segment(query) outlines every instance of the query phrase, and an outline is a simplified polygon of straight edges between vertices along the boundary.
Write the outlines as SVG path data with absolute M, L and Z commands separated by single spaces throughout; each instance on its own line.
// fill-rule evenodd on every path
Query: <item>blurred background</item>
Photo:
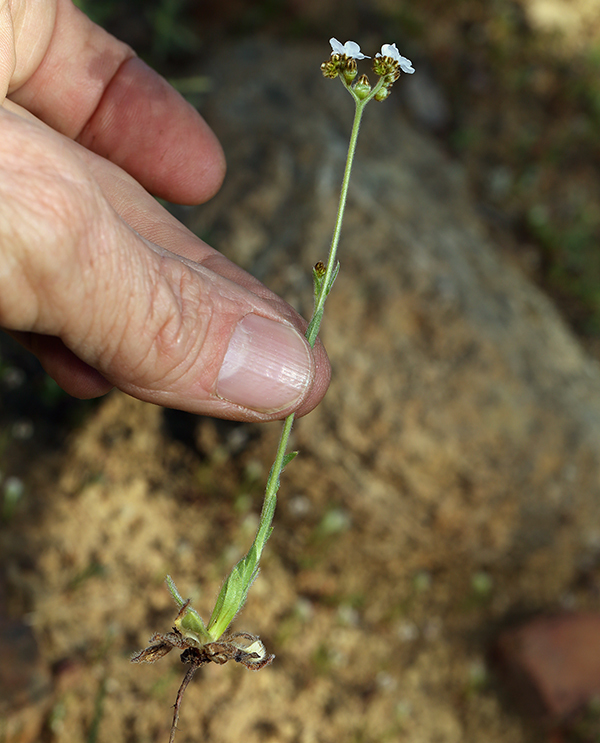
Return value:
M 305 453 L 277 519 L 271 554 L 239 629 L 260 633 L 280 668 L 254 675 L 240 668 L 207 669 L 187 695 L 179 740 L 318 741 L 598 741 L 598 713 L 587 685 L 567 710 L 544 685 L 539 663 L 528 680 L 525 715 L 510 696 L 514 675 L 503 686 L 489 657 L 499 654 L 512 665 L 512 635 L 497 643 L 513 620 L 569 608 L 593 613 L 599 607 L 600 521 L 594 506 L 581 506 L 573 490 L 595 499 L 598 487 L 596 381 L 581 388 L 578 399 L 589 400 L 591 424 L 561 390 L 576 386 L 566 370 L 551 371 L 563 348 L 557 340 L 543 361 L 551 381 L 529 397 L 507 377 L 488 385 L 475 403 L 452 386 L 454 362 L 473 387 L 468 344 L 458 333 L 450 351 L 441 339 L 457 308 L 431 315 L 406 301 L 415 323 L 391 332 L 425 340 L 434 350 L 421 365 L 414 357 L 414 375 L 436 369 L 434 388 L 465 403 L 414 410 L 411 424 L 409 404 L 422 393 L 407 394 L 394 420 L 404 417 L 410 436 L 386 423 L 372 441 L 409 438 L 420 465 L 361 440 L 361 433 L 399 399 L 393 389 L 378 392 L 372 366 L 360 376 L 360 363 L 332 333 L 328 345 L 341 389 L 298 437 Z M 178 571 L 180 588 L 205 613 L 229 566 L 247 547 L 278 432 L 277 427 L 225 423 L 152 408 L 119 395 L 83 403 L 67 397 L 18 346 L 2 335 L 0 349 L 0 741 L 167 741 L 173 699 L 184 667 L 171 656 L 156 666 L 128 668 L 128 656 L 155 631 L 168 631 L 175 612 L 162 582 L 166 570 Z M 217 132 L 235 142 L 235 121 L 212 104 L 223 85 L 215 60 L 221 49 L 255 63 L 260 48 L 315 53 L 315 85 L 320 84 L 318 65 L 329 56 L 328 38 L 357 40 L 365 53 L 393 41 L 418 71 L 395 85 L 393 116 L 406 128 L 375 128 L 364 158 L 404 148 L 407 164 L 419 149 L 435 152 L 422 179 L 440 183 L 437 201 L 452 213 L 462 209 L 451 193 L 452 173 L 459 173 L 460 191 L 484 243 L 493 245 L 499 261 L 540 289 L 556 310 L 538 310 L 576 345 L 573 375 L 595 379 L 600 343 L 600 3 L 589 0 L 392 1 L 268 0 L 264 2 L 169 0 L 78 0 L 83 12 L 130 45 L 204 113 Z M 228 231 L 228 217 L 241 197 L 233 179 L 222 200 L 196 210 L 166 205 L 198 234 L 227 253 L 307 312 L 311 288 L 289 267 L 278 271 L 277 240 L 265 255 Z M 490 414 L 479 429 L 470 413 L 496 394 L 502 416 L 510 405 L 552 410 L 549 426 L 541 413 L 519 427 Z M 522 556 L 516 544 L 541 512 L 553 514 L 539 541 Z M 398 273 L 403 292 L 439 300 L 420 288 L 417 268 Z M 375 310 L 370 296 L 355 314 L 357 337 Z M 363 411 L 350 396 L 372 384 L 376 403 Z M 532 344 L 536 328 L 508 335 L 507 345 Z M 366 277 L 358 247 L 348 260 L 349 272 Z M 436 509 L 456 488 L 461 502 L 442 515 Z M 290 157 L 306 155 L 301 139 L 290 139 Z M 527 516 L 519 515 L 521 493 L 533 493 Z M 465 442 L 490 437 L 485 455 Z M 366 496 L 383 510 L 375 516 L 363 512 Z M 589 654 L 595 649 L 596 624 L 585 635 Z M 244 163 L 244 152 L 231 146 L 233 164 Z M 311 221 L 308 196 L 297 208 Z M 580 520 L 587 520 L 590 530 L 579 541 Z M 370 291 L 384 281 L 374 271 Z M 340 284 L 340 297 L 357 297 Z M 488 328 L 480 347 L 494 337 Z M 541 381 L 543 370 L 527 371 Z

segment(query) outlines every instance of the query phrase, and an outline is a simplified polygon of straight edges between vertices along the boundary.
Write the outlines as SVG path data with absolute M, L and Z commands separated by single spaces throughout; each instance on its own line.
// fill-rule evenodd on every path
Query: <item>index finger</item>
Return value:
M 225 169 L 223 152 L 215 136 L 199 114 L 162 78 L 138 59 L 130 48 L 93 23 L 68 0 L 48 0 L 44 2 L 24 0 L 11 6 L 6 4 L 0 14 L 0 71 L 10 69 L 9 33 L 3 33 L 2 26 L 6 26 L 6 8 L 11 16 L 15 63 L 7 86 L 9 97 L 55 129 L 122 167 L 150 191 L 169 200 L 185 203 L 199 203 L 211 197 L 221 185 Z

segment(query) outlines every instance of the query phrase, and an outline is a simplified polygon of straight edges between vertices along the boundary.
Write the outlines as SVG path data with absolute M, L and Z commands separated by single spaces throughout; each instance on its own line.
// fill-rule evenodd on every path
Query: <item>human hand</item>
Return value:
M 151 197 L 147 191 L 178 203 L 202 203 L 219 189 L 225 170 L 223 151 L 206 123 L 167 83 L 132 54 L 131 50 L 94 24 L 67 0 L 0 2 L 0 120 L 0 325 L 36 354 L 47 372 L 70 394 L 83 398 L 99 396 L 115 386 L 139 399 L 188 411 L 238 420 L 265 420 L 309 412 L 323 397 L 331 374 L 326 354 L 318 342 L 312 352 L 302 335 L 306 324 L 290 306 L 188 231 Z

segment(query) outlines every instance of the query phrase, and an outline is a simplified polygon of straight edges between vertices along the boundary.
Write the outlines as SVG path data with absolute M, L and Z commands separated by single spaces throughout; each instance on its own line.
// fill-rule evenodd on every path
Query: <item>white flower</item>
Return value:
M 382 45 L 381 53 L 377 52 L 376 57 L 389 57 L 398 63 L 401 69 L 404 73 L 413 74 L 415 71 L 410 60 L 400 55 L 395 43 L 393 44 L 386 44 Z
M 343 45 L 336 38 L 331 38 L 330 42 L 333 52 L 342 55 L 355 59 L 360 60 L 370 57 L 361 53 L 359 45 L 353 41 L 348 41 Z

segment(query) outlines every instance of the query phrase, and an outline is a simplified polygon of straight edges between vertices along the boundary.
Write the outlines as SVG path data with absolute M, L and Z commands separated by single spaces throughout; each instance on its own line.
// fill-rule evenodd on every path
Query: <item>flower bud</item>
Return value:
M 356 60 L 352 58 L 349 58 L 343 68 L 343 75 L 345 80 L 347 84 L 351 84 L 357 75 L 357 65 Z
M 363 74 L 358 79 L 353 89 L 358 98 L 362 100 L 368 96 L 371 90 L 371 86 L 369 80 L 367 76 Z
M 318 261 L 313 267 L 313 271 L 315 279 L 321 279 L 325 276 L 326 270 L 326 266 L 322 261 Z
M 374 97 L 377 101 L 381 102 L 383 101 L 389 96 L 390 92 L 390 88 L 386 87 L 382 87 L 375 95 Z

